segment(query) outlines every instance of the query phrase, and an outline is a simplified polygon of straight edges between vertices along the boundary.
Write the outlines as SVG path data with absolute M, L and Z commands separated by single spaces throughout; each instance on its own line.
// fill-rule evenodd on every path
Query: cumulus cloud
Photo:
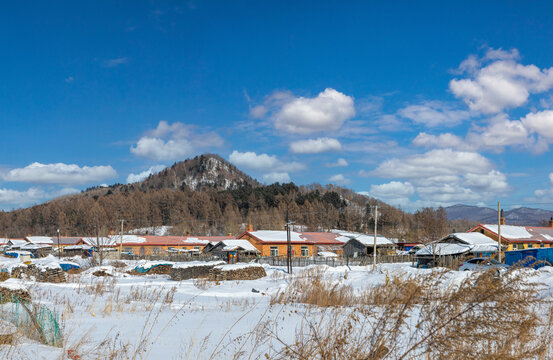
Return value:
M 274 155 L 262 154 L 258 154 L 254 152 L 241 152 L 234 150 L 229 156 L 229 161 L 238 167 L 256 171 L 276 173 L 293 172 L 302 170 L 306 167 L 302 164 L 297 162 L 283 162 Z
M 118 173 L 110 166 L 86 166 L 80 167 L 74 164 L 54 163 L 56 164 L 44 164 L 35 162 L 25 167 L 13 169 L 2 175 L 3 181 L 16 182 L 25 182 L 39 184 L 51 184 L 70 185 L 87 184 L 97 182 L 102 180 L 116 177 Z
M 276 128 L 291 133 L 309 134 L 310 133 L 324 131 L 334 131 L 340 128 L 345 121 L 355 115 L 354 101 L 352 97 L 346 95 L 328 87 L 315 98 L 309 98 L 299 97 L 284 105 L 274 116 Z
M 528 149 L 537 153 L 542 152 L 547 149 L 547 145 L 539 141 L 533 136 L 531 136 L 531 132 L 523 122 L 518 120 L 510 121 L 504 113 L 489 120 L 488 125 L 480 127 L 475 125 L 467 134 L 464 138 L 451 133 L 443 133 L 438 135 L 434 135 L 423 132 L 418 134 L 412 143 L 416 146 L 431 148 L 449 148 L 459 150 L 467 150 L 472 151 L 480 149 L 489 150 L 495 152 L 503 152 L 507 146 Z
M 326 166 L 329 167 L 345 167 L 349 165 L 347 161 L 345 159 L 341 158 L 338 158 L 336 162 L 332 163 L 327 163 Z
M 432 148 L 450 148 L 460 150 L 470 150 L 472 147 L 462 138 L 458 136 L 451 133 L 445 133 L 437 135 L 433 135 L 421 131 L 413 141 L 413 145 L 421 147 Z
M 164 165 L 155 165 L 146 170 L 139 173 L 138 174 L 130 173 L 127 178 L 127 183 L 132 183 L 139 182 L 145 179 L 149 176 L 153 174 L 157 173 L 166 168 L 166 166 Z
M 339 185 L 346 185 L 350 183 L 351 181 L 344 176 L 343 174 L 337 174 L 332 176 L 328 179 L 331 183 Z
M 454 109 L 449 105 L 445 103 L 436 101 L 431 101 L 416 105 L 411 105 L 399 110 L 398 114 L 403 117 L 411 120 L 416 123 L 431 127 L 445 126 L 446 127 L 460 124 L 461 122 L 470 118 L 470 112 L 462 110 L 458 110 Z
M 522 120 L 522 124 L 527 127 L 530 131 L 534 132 L 548 140 L 553 140 L 553 110 L 545 110 L 545 111 L 529 113 Z
M 178 122 L 171 124 L 165 121 L 160 121 L 157 128 L 149 131 L 135 144 L 130 147 L 130 152 L 138 156 L 158 161 L 162 161 L 183 160 L 200 152 L 205 150 L 222 146 L 223 140 L 220 136 L 213 132 L 197 132 L 194 126 Z
M 392 181 L 384 184 L 371 185 L 370 191 L 366 194 L 376 198 L 377 198 L 393 205 L 405 205 L 409 204 L 409 198 L 415 194 L 415 189 L 413 185 L 409 182 Z
M 47 191 L 40 187 L 32 187 L 24 191 L 4 188 L 0 188 L 0 209 L 9 209 L 18 208 L 42 202 L 48 199 L 80 192 L 78 189 L 70 188 L 63 188 L 51 191 Z
M 531 93 L 541 93 L 547 91 L 553 87 L 553 68 L 541 69 L 534 65 L 523 65 L 518 62 L 518 50 L 509 51 L 489 49 L 484 57 L 480 59 L 473 56 L 463 62 L 458 71 L 469 76 L 461 79 L 454 79 L 450 81 L 449 88 L 456 97 L 462 99 L 472 110 L 486 114 L 499 113 L 505 109 L 518 107 L 526 103 Z
M 481 155 L 475 152 L 468 152 L 454 151 L 450 149 L 436 149 L 423 154 L 419 154 L 401 159 L 395 158 L 382 162 L 373 173 L 377 176 L 393 178 L 422 178 L 439 175 L 456 175 L 462 173 L 469 173 L 474 172 L 481 173 L 489 171 L 492 167 L 491 162 Z
M 392 181 L 385 189 L 375 188 L 375 190 L 398 189 L 403 185 L 407 190 L 411 184 L 423 202 L 445 205 L 457 202 L 480 200 L 507 193 L 510 189 L 505 175 L 494 168 L 493 164 L 486 158 L 476 152 L 464 151 L 455 151 L 451 149 L 436 149 L 423 154 L 419 154 L 402 158 L 395 158 L 384 161 L 374 171 L 364 174 L 372 176 L 395 179 L 407 179 L 407 182 Z M 399 196 L 402 203 L 406 203 L 408 196 Z
M 342 147 L 340 142 L 337 139 L 324 137 L 323 138 L 311 139 L 297 141 L 290 144 L 290 150 L 292 153 L 305 154 L 311 154 L 327 152 L 332 151 L 340 151 Z
M 272 172 L 262 176 L 263 181 L 267 184 L 272 184 L 277 182 L 282 183 L 287 183 L 291 181 L 289 174 L 286 172 Z
M 273 122 L 276 129 L 289 133 L 306 134 L 321 132 L 335 131 L 339 129 L 345 121 L 351 118 L 355 115 L 354 99 L 350 96 L 344 94 L 332 88 L 327 88 L 316 96 L 312 98 L 304 97 L 295 97 L 289 92 L 276 92 L 265 98 L 263 104 L 250 107 L 250 116 L 254 118 L 262 118 L 268 115 Z

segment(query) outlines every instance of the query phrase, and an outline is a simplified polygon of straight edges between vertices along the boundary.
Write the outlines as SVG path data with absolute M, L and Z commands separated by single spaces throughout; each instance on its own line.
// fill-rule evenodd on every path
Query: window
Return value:
M 155 256 L 156 255 L 160 253 L 160 248 L 156 247 L 155 246 L 152 250 L 152 252 Z
M 127 253 L 132 253 L 132 248 L 128 247 L 127 247 L 122 250 Z
M 309 255 L 309 250 L 308 246 L 301 246 L 301 257 L 308 257 Z
M 533 248 L 533 244 L 528 244 L 528 248 Z
M 542 248 L 546 247 L 545 246 L 545 244 L 541 243 L 540 246 Z
M 278 246 L 271 246 L 270 249 L 270 256 L 275 257 L 279 256 L 279 253 Z
M 524 249 L 524 245 L 522 244 L 518 244 L 517 247 L 518 250 L 523 250 Z

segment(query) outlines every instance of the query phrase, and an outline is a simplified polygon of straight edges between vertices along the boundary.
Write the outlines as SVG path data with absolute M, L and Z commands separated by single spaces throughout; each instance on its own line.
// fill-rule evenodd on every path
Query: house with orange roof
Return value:
M 344 242 L 340 240 L 340 234 L 321 232 L 300 232 L 290 231 L 292 254 L 293 257 L 310 257 L 316 255 L 320 252 L 333 252 L 341 255 Z M 259 230 L 255 231 L 250 229 L 239 236 L 238 239 L 243 239 L 247 240 L 260 251 L 261 256 L 269 256 L 274 257 L 283 256 L 287 256 L 287 233 L 283 230 Z
M 497 241 L 499 237 L 497 232 L 500 232 L 502 241 L 502 245 L 507 246 L 507 251 L 515 250 L 519 250 L 538 247 L 541 248 L 546 248 L 553 247 L 553 218 L 549 222 L 549 226 L 545 227 L 527 226 L 506 225 L 504 220 L 502 219 L 499 230 L 497 224 L 479 224 L 468 231 L 469 232 L 479 232 Z

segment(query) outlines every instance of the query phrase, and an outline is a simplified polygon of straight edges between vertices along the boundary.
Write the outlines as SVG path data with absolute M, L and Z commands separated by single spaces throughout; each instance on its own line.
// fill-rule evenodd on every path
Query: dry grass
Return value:
M 394 277 L 383 284 L 355 293 L 350 287 L 324 280 L 322 274 L 316 272 L 300 277 L 292 282 L 288 290 L 272 298 L 272 304 L 302 303 L 326 308 L 321 316 L 312 316 L 307 312 L 293 342 L 287 342 L 277 333 L 278 324 L 265 328 L 265 336 L 279 343 L 282 349 L 266 357 L 277 359 L 440 359 L 550 359 L 553 355 L 553 314 L 550 303 L 545 303 L 538 298 L 536 285 L 530 284 L 525 271 L 513 270 L 499 277 L 493 270 L 467 279 L 454 286 L 445 286 L 448 272 L 436 272 L 430 275 L 413 278 Z

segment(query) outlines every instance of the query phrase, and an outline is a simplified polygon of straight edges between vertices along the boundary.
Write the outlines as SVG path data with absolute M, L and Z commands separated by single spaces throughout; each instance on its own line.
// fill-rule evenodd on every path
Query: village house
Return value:
M 147 235 L 143 236 L 131 235 L 123 235 L 122 240 L 122 251 L 125 253 L 130 253 L 141 256 L 146 255 L 159 255 L 169 253 L 187 252 L 199 254 L 206 245 L 213 242 L 214 243 L 228 239 L 228 236 L 200 236 L 196 237 L 182 236 L 153 236 Z M 110 238 L 118 249 L 121 242 L 121 235 L 112 235 Z
M 374 244 L 375 240 L 374 235 L 348 232 L 340 232 L 341 237 L 340 240 L 344 241 L 343 250 L 344 256 L 350 258 L 360 257 L 373 255 L 374 251 Z M 377 254 L 384 255 L 395 254 L 396 245 L 392 241 L 385 237 L 377 234 L 376 239 L 376 248 Z
M 246 240 L 242 239 L 228 239 L 215 243 L 210 243 L 205 246 L 203 250 L 203 253 L 219 257 L 230 263 L 234 263 L 239 261 L 244 258 L 258 256 L 260 252 L 253 244 Z
M 541 248 L 546 248 L 553 247 L 553 220 L 549 221 L 549 227 L 524 226 L 506 225 L 503 218 L 501 222 L 500 231 L 501 233 L 502 245 L 506 245 L 508 251 L 515 250 L 520 250 L 538 247 Z M 468 231 L 471 232 L 478 232 L 498 242 L 498 224 L 479 224 Z
M 320 252 L 333 252 L 341 255 L 344 242 L 342 240 L 344 237 L 337 233 L 317 232 L 300 232 L 290 231 L 292 254 L 293 257 L 310 257 L 315 256 Z M 254 231 L 251 228 L 237 238 L 249 241 L 253 246 L 259 250 L 262 256 L 278 257 L 279 256 L 287 256 L 287 232 L 283 230 L 260 230 Z
M 453 259 L 461 259 L 467 257 L 492 257 L 498 250 L 498 243 L 485 235 L 477 232 L 469 232 L 465 233 L 452 233 L 437 241 L 428 244 L 424 247 L 415 253 L 420 265 L 425 265 L 434 264 L 435 260 Z

